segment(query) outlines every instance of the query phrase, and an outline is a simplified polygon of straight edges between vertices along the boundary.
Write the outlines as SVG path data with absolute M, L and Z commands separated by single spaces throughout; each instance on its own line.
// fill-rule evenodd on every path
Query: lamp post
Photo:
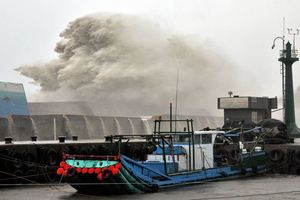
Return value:
M 282 112 L 283 122 L 285 119 L 285 109 L 286 105 L 285 92 L 285 67 L 283 63 L 284 62 L 281 62 L 281 66 L 282 82 Z M 272 49 L 276 48 L 275 47 L 275 44 L 278 39 L 281 39 L 282 41 L 282 51 L 284 51 L 285 47 L 285 37 L 284 35 L 281 37 L 276 37 L 273 41 Z
M 289 34 L 294 36 L 293 37 L 293 50 L 289 41 L 285 45 L 285 40 L 284 36 L 282 37 L 276 37 L 273 41 L 272 50 L 275 46 L 275 43 L 277 39 L 281 39 L 283 42 L 283 47 L 281 51 L 280 52 L 280 58 L 278 59 L 281 63 L 282 77 L 282 82 L 283 104 L 283 118 L 285 123 L 286 123 L 288 130 L 288 134 L 292 137 L 296 138 L 300 137 L 300 130 L 297 126 L 295 122 L 295 114 L 294 101 L 293 80 L 292 67 L 293 63 L 299 60 L 297 56 L 297 51 L 295 48 L 295 36 L 299 34 L 299 30 L 297 29 L 296 28 L 296 32 L 292 33 L 292 29 L 288 29 Z
M 277 59 L 285 65 L 286 75 L 285 80 L 285 105 L 286 103 L 285 110 L 285 116 L 284 120 L 287 126 L 289 136 L 294 137 L 300 137 L 300 131 L 295 122 L 295 114 L 294 101 L 293 80 L 292 67 L 293 63 L 299 60 L 297 56 L 297 51 L 294 49 L 292 50 L 290 42 L 287 42 L 286 46 L 286 50 L 281 51 L 280 57 L 281 58 Z
M 293 85 L 293 80 L 292 67 L 293 63 L 299 60 L 297 51 L 295 48 L 295 36 L 299 34 L 299 29 L 296 29 L 296 32 L 292 32 L 291 28 L 288 29 L 288 34 L 293 36 L 293 49 L 290 41 L 285 44 L 285 40 L 284 31 L 283 31 L 283 37 L 276 37 L 273 41 L 272 49 L 275 47 L 275 43 L 277 39 L 281 39 L 283 43 L 282 51 L 281 49 L 280 54 L 280 58 L 277 60 L 281 62 L 282 78 L 283 103 L 283 118 L 288 130 L 287 131 L 288 135 L 292 137 L 293 138 L 300 138 L 300 130 L 297 126 L 295 120 L 294 94 Z

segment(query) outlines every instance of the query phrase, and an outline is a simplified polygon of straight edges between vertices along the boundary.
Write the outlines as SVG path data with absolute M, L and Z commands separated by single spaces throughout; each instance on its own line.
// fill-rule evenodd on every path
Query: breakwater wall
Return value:
M 5 137 L 12 137 L 14 141 L 26 141 L 31 139 L 29 138 L 36 135 L 38 140 L 56 140 L 60 136 L 65 136 L 67 140 L 72 138 L 72 136 L 78 136 L 78 140 L 91 139 L 103 139 L 106 135 L 125 134 L 151 134 L 153 131 L 153 120 L 159 117 L 166 119 L 170 116 L 166 115 L 143 117 L 128 117 L 98 116 L 76 115 L 60 115 L 55 114 L 51 115 L 13 115 L 6 117 L 0 117 L 0 140 L 3 141 Z M 206 127 L 214 128 L 222 126 L 223 121 L 223 117 L 190 116 L 185 116 L 181 115 L 176 118 L 179 119 L 185 119 L 189 118 L 194 120 L 194 130 L 200 130 Z M 178 130 L 183 130 L 186 123 L 178 123 L 173 125 Z M 167 129 L 169 125 L 165 124 L 161 127 Z

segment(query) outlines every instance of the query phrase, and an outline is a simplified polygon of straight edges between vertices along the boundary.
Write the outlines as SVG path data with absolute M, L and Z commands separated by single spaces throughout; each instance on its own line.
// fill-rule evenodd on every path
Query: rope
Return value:
M 19 161 L 25 164 L 33 164 L 34 166 L 43 168 L 47 166 L 49 165 L 47 165 L 35 162 L 24 161 L 24 160 L 16 158 L 9 156 L 5 156 L 7 155 L 0 154 L 0 159 L 3 160 L 11 161 L 12 162 Z M 55 165 L 56 166 L 54 166 L 54 165 L 50 167 L 59 167 Z
M 15 177 L 19 178 L 17 179 L 22 179 L 32 183 L 37 183 L 33 181 L 28 179 L 21 176 L 18 176 L 14 174 L 3 171 L 0 171 L 1 173 Z
M 0 179 L 0 181 L 12 180 L 19 179 L 19 177 L 25 178 L 29 178 L 36 177 L 43 175 L 46 175 L 46 173 L 37 173 L 39 174 L 34 174 L 30 175 L 22 176 L 17 177 L 5 178 Z M 1 171 L 0 171 L 1 174 L 3 172 Z

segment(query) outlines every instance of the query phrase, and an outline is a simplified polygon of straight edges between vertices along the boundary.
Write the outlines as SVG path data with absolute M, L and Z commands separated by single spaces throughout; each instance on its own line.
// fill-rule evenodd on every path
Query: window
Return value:
M 202 139 L 201 142 L 202 140 L 201 144 L 211 144 L 212 142 L 212 134 L 203 134 L 201 135 Z
M 187 135 L 180 135 L 179 138 L 179 142 L 189 142 L 189 136 Z
M 196 144 L 200 144 L 200 135 L 195 135 L 194 138 L 194 143 Z
M 251 116 L 252 122 L 257 123 L 258 121 L 258 113 L 256 111 L 252 111 L 251 114 Z

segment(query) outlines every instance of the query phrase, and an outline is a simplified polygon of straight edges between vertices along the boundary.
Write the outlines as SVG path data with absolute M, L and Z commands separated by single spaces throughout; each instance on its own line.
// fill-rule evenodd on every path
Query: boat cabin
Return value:
M 159 147 L 151 154 L 148 154 L 146 162 L 164 162 L 164 155 L 166 160 L 167 166 L 173 163 L 176 167 L 172 170 L 180 172 L 181 171 L 198 170 L 210 168 L 214 168 L 214 161 L 213 148 L 216 135 L 220 133 L 224 134 L 224 131 L 217 131 L 212 130 L 208 131 L 195 131 L 193 134 L 193 138 L 188 134 L 179 133 L 173 136 L 174 140 L 173 145 L 166 146 L 163 153 L 163 148 Z

